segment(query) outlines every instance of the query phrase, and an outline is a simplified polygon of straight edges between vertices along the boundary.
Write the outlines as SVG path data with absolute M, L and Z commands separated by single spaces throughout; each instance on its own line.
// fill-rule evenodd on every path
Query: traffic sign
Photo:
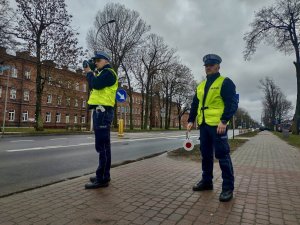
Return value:
M 0 71 L 2 71 L 2 72 L 6 70 L 10 69 L 10 66 L 0 66 Z
M 118 89 L 116 95 L 116 100 L 119 102 L 125 102 L 127 97 L 127 94 L 125 90 L 123 89 Z

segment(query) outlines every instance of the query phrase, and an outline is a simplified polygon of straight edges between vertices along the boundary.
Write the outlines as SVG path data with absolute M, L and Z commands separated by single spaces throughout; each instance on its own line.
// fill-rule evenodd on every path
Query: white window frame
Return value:
M 2 96 L 2 86 L 0 86 L 0 99 Z
M 75 90 L 78 91 L 79 91 L 79 83 L 77 81 L 75 84 Z
M 17 68 L 13 67 L 11 70 L 11 77 L 16 78 L 17 78 L 17 74 L 18 72 Z
M 53 76 L 49 75 L 47 81 L 48 79 L 48 85 L 52 85 L 52 77 Z
M 23 122 L 28 121 L 28 117 L 29 117 L 28 111 L 23 111 L 22 114 L 22 121 L 25 121 Z
M 62 101 L 62 96 L 58 96 L 57 99 L 57 105 L 61 105 Z
M 71 87 L 71 81 L 67 81 L 67 88 L 70 89 Z
M 44 122 L 49 123 L 51 122 L 51 112 L 46 112 L 46 121 Z
M 83 100 L 82 105 L 83 108 L 86 108 L 86 100 Z M 1 96 L 0 95 L 0 97 L 1 97 Z
M 24 101 L 29 101 L 29 96 L 30 98 L 29 94 L 29 91 L 28 90 L 24 90 L 23 97 Z
M 87 90 L 87 85 L 85 84 L 83 84 L 83 92 L 86 92 Z
M 66 106 L 70 106 L 71 99 L 69 98 L 71 97 L 67 97 L 66 100 Z
M 47 97 L 47 103 L 52 103 L 52 94 L 48 94 Z
M 25 79 L 30 80 L 31 78 L 31 71 L 30 70 L 26 70 L 24 74 Z
M 15 88 L 11 88 L 10 93 L 10 99 L 16 99 L 17 90 Z
M 77 115 L 74 115 L 74 124 L 77 124 L 78 123 L 78 119 Z
M 69 124 L 70 122 L 70 115 L 68 114 L 66 114 L 66 123 Z
M 61 121 L 61 113 L 56 113 L 56 123 L 60 123 Z
M 15 119 L 15 110 L 9 110 L 8 115 L 8 120 L 10 121 L 14 121 Z
M 78 107 L 78 99 L 74 99 L 74 106 L 77 107 Z
M 81 123 L 84 124 L 85 122 L 85 116 L 83 114 L 81 117 Z

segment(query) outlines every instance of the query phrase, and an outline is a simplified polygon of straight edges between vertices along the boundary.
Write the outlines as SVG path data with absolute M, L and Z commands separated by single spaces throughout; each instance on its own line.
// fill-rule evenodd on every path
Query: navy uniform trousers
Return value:
M 93 111 L 93 122 L 95 137 L 95 148 L 99 155 L 99 162 L 98 167 L 96 171 L 96 176 L 98 181 L 101 182 L 107 182 L 110 178 L 111 156 L 110 130 L 110 127 L 113 119 L 114 113 L 113 107 L 106 107 L 106 109 L 103 113 L 102 111 L 98 109 Z
M 223 181 L 222 186 L 222 190 L 234 190 L 234 175 L 232 163 L 230 155 L 230 148 L 228 142 L 227 129 L 224 134 L 217 134 L 217 126 L 210 126 L 206 124 L 202 124 L 200 127 L 200 149 L 202 157 L 202 180 L 206 183 L 211 184 L 213 177 L 214 153 L 215 151 L 215 156 L 219 161 L 220 169 L 221 167 Z

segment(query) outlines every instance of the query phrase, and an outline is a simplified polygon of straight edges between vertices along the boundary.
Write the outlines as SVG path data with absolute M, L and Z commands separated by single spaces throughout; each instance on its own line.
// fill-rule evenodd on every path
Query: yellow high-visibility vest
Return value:
M 114 76 L 116 77 L 116 81 L 112 86 L 106 87 L 102 89 L 92 89 L 90 93 L 90 96 L 88 102 L 89 105 L 95 105 L 112 106 L 112 108 L 115 104 L 116 93 L 118 88 L 118 77 L 115 71 L 111 68 L 107 68 L 105 69 L 100 71 L 96 76 L 101 76 L 102 72 L 107 69 L 111 71 Z
M 211 126 L 217 126 L 220 122 L 221 117 L 224 111 L 224 102 L 221 96 L 221 90 L 223 82 L 225 78 L 226 77 L 220 76 L 212 83 L 210 87 L 206 96 L 205 105 L 203 105 L 203 101 L 205 85 L 206 85 L 206 80 L 201 82 L 198 86 L 197 89 L 197 98 L 199 99 L 199 103 L 197 117 L 197 121 L 200 126 L 203 122 L 203 115 L 204 113 L 205 123 Z

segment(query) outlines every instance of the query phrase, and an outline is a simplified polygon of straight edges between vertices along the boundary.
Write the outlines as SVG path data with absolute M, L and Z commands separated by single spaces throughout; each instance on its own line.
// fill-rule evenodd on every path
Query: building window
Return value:
M 71 81 L 68 81 L 67 84 L 67 88 L 70 89 L 71 87 Z
M 120 110 L 120 107 L 118 106 L 117 111 L 119 114 Z
M 77 107 L 78 107 L 78 100 L 77 99 L 73 100 L 75 101 L 74 106 Z
M 2 96 L 2 86 L 0 86 L 0 99 Z
M 83 114 L 81 117 L 81 123 L 84 124 L 85 122 L 85 116 Z
M 29 71 L 25 71 L 25 75 L 24 73 L 25 79 L 30 80 L 31 76 L 31 72 Z
M 12 88 L 10 91 L 10 99 L 16 99 L 16 89 Z
M 48 77 L 48 84 L 51 85 L 52 85 L 52 78 L 50 74 Z
M 86 100 L 83 100 L 82 105 L 83 108 L 87 107 L 86 106 Z M 1 97 L 1 96 L 0 95 L 0 97 Z
M 29 101 L 29 91 L 27 90 L 25 90 L 23 94 L 24 94 L 24 101 Z
M 56 123 L 60 123 L 61 121 L 61 113 L 56 113 Z
M 83 92 L 86 92 L 86 84 L 83 84 Z
M 28 121 L 28 111 L 24 111 L 22 114 L 22 121 Z
M 74 124 L 77 124 L 77 115 L 74 115 Z
M 16 78 L 17 78 L 17 69 L 16 68 L 12 68 L 11 75 L 11 77 Z
M 4 74 L 4 70 L 3 72 L 2 67 L 0 67 L 0 75 L 3 75 Z
M 58 96 L 57 99 L 57 105 L 61 105 L 62 101 L 62 97 L 60 96 Z
M 51 112 L 46 112 L 46 122 L 49 123 L 51 122 Z
M 61 87 L 63 82 L 60 80 L 59 79 L 57 86 L 57 87 Z
M 70 106 L 70 97 L 67 97 L 66 100 L 66 106 Z
M 47 99 L 47 103 L 51 103 L 52 101 L 52 95 L 50 94 L 48 94 Z
M 70 123 L 70 118 L 69 114 L 66 114 L 66 123 Z
M 78 81 L 75 85 L 75 90 L 79 91 L 79 84 Z
M 14 121 L 15 119 L 15 110 L 10 110 L 9 113 L 9 121 Z

